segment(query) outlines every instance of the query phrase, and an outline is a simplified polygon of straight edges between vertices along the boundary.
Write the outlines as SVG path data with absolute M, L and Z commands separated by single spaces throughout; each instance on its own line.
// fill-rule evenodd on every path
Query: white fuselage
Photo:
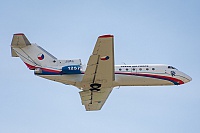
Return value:
M 149 86 L 176 85 L 180 85 L 188 82 L 191 81 L 191 77 L 171 66 L 166 65 L 148 64 L 144 64 L 140 65 L 116 65 L 115 68 L 115 80 L 113 83 L 113 87 L 118 86 Z M 84 75 L 85 67 L 83 66 L 81 70 L 82 70 L 82 74 L 68 74 L 64 75 L 56 74 L 52 74 L 47 75 L 43 74 L 39 74 L 35 73 L 37 75 L 41 77 L 66 84 L 73 85 L 81 89 L 81 85 L 80 84 Z
M 190 81 L 191 79 L 190 77 L 182 72 L 171 66 L 165 65 L 154 65 L 156 64 L 151 65 L 147 64 L 149 65 L 118 65 L 115 67 L 116 81 L 116 85 L 119 86 L 148 86 L 167 85 L 178 85 L 186 83 Z

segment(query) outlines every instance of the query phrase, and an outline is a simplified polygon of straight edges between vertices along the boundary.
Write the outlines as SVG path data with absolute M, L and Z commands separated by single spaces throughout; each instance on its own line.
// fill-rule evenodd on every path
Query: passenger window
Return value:
M 131 69 L 134 71 L 135 71 L 135 68 Z
M 119 71 L 123 70 L 121 69 L 120 67 Z
M 126 71 L 128 71 L 128 68 L 126 68 Z
M 152 68 L 152 70 L 155 70 L 155 68 Z
M 139 68 L 140 72 L 142 69 L 143 68 Z
M 150 68 L 146 68 L 147 72 L 149 69 Z

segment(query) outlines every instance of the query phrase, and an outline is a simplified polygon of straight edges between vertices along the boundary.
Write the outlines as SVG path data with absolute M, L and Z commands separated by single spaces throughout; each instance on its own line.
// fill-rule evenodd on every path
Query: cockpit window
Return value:
M 175 69 L 178 70 L 174 67 L 170 66 L 167 67 L 170 69 Z

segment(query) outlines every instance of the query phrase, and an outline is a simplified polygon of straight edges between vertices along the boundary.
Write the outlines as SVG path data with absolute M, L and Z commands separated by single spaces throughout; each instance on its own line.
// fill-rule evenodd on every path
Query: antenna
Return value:
M 125 65 L 127 64 L 125 62 L 121 62 Z

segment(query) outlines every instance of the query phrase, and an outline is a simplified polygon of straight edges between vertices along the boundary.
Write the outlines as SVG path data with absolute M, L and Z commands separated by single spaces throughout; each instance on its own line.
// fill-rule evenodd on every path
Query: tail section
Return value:
M 57 64 L 57 60 L 56 58 L 41 47 L 36 44 L 31 44 L 24 34 L 20 33 L 18 34 L 14 34 L 13 37 L 11 45 L 11 53 L 12 57 L 20 57 L 25 64 L 26 64 L 29 69 L 34 70 L 36 68 L 41 67 L 52 66 L 56 66 Z

